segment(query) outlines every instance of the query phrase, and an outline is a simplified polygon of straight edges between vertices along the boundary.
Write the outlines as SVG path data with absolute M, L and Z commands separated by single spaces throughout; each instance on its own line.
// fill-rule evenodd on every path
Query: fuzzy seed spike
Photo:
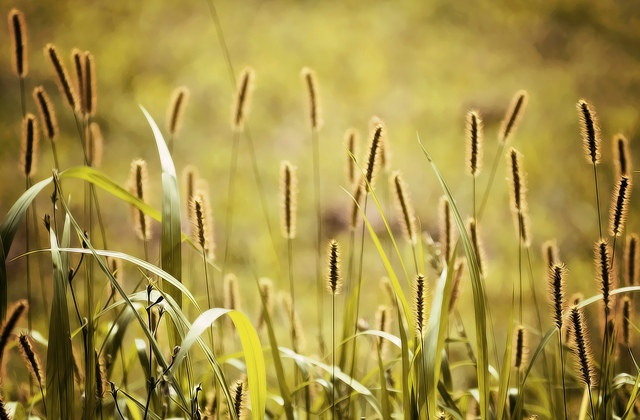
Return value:
M 45 46 L 44 53 L 51 63 L 54 71 L 57 77 L 58 86 L 61 94 L 64 96 L 67 102 L 73 111 L 77 111 L 79 106 L 79 102 L 75 91 L 69 77 L 66 69 L 54 45 L 50 43 Z
M 620 236 L 624 229 L 627 216 L 632 186 L 630 177 L 622 176 L 618 181 L 611 200 L 610 215 L 609 234 L 612 236 Z
M 415 213 L 408 194 L 406 185 L 403 180 L 400 172 L 396 171 L 390 177 L 392 191 L 394 192 L 395 201 L 400 214 L 402 214 L 405 239 L 411 244 L 415 244 L 417 240 L 417 232 L 415 218 Z
M 37 86 L 33 92 L 33 97 L 39 111 L 41 123 L 47 137 L 53 142 L 56 138 L 59 131 L 57 119 L 53 105 L 43 86 Z
M 28 309 L 28 305 L 26 300 L 20 300 L 13 305 L 7 312 L 7 316 L 0 332 L 0 367 L 4 366 L 2 362 L 6 348 L 9 342 L 9 340 L 15 328 L 23 315 Z
M 355 184 L 355 190 L 353 194 L 354 201 L 352 201 L 350 223 L 350 228 L 352 231 L 356 229 L 358 225 L 360 209 L 359 208 L 362 198 L 364 194 L 363 180 L 363 176 L 361 176 L 360 181 Z
M 453 247 L 454 235 L 453 223 L 451 213 L 450 204 L 446 196 L 441 196 L 439 203 L 440 242 L 442 257 L 447 264 L 451 257 Z
M 418 274 L 414 283 L 413 289 L 414 295 L 414 309 L 416 325 L 416 331 L 418 336 L 422 337 L 424 333 L 424 329 L 426 322 L 426 287 L 425 278 L 422 274 Z
M 175 89 L 172 94 L 167 112 L 167 130 L 172 136 L 176 136 L 181 128 L 185 110 L 190 96 L 190 92 L 188 88 L 184 86 L 182 86 Z
M 528 93 L 524 90 L 519 90 L 514 96 L 502 122 L 498 136 L 501 143 L 506 143 L 516 129 L 526 108 L 528 101 Z
M 524 177 L 522 163 L 521 164 L 522 156 L 515 148 L 510 148 L 510 149 L 507 155 L 508 173 L 510 184 L 510 188 L 511 206 L 514 213 L 520 212 L 526 210 L 526 181 Z
M 5 405 L 4 401 L 1 397 L 0 400 L 0 420 L 12 420 L 12 418 L 9 414 L 9 412 Z
M 477 111 L 469 111 L 466 120 L 467 154 L 467 166 L 468 172 L 472 177 L 476 177 L 479 175 L 482 168 L 483 152 L 483 126 L 482 121 Z
M 246 403 L 247 397 L 247 389 L 246 384 L 242 381 L 237 381 L 231 389 L 232 393 L 234 410 L 236 415 L 239 420 L 244 420 L 248 416 Z
M 633 233 L 626 237 L 626 243 L 624 255 L 624 262 L 625 266 L 624 275 L 625 282 L 628 287 L 638 283 L 639 253 L 639 238 L 637 234 Z
M 563 264 L 555 263 L 550 268 L 548 272 L 548 291 L 549 301 L 552 305 L 554 322 L 558 330 L 562 331 L 564 309 L 565 305 L 565 285 L 566 269 Z
M 586 326 L 584 320 L 584 316 L 581 309 L 574 305 L 571 308 L 569 314 L 569 320 L 571 324 L 572 347 L 574 355 L 576 359 L 576 365 L 580 378 L 587 387 L 596 385 L 595 377 L 595 373 L 593 369 L 593 361 L 590 343 L 587 333 Z
M 193 239 L 205 253 L 208 259 L 214 260 L 215 256 L 215 245 L 213 237 L 213 227 L 211 211 L 209 203 L 208 195 L 205 189 L 199 189 L 194 195 L 190 204 L 190 212 L 191 230 Z
M 389 308 L 383 305 L 380 305 L 376 313 L 376 325 L 378 330 L 382 332 L 388 332 L 389 327 L 390 323 L 390 313 Z M 380 352 L 382 353 L 385 346 L 386 340 L 379 336 L 378 340 L 378 344 L 380 348 Z
M 546 268 L 550 268 L 559 261 L 559 251 L 555 240 L 549 240 L 544 242 L 542 246 L 542 255 L 544 259 Z
M 631 298 L 628 296 L 624 296 L 622 300 L 621 322 L 622 336 L 622 343 L 628 347 L 630 347 L 633 345 L 631 337 L 631 326 L 632 322 L 633 306 Z
M 238 284 L 238 279 L 234 274 L 230 273 L 225 276 L 223 283 L 223 289 L 225 301 L 224 307 L 228 309 L 240 310 L 240 294 Z
M 235 95 L 233 103 L 231 124 L 234 131 L 239 132 L 243 131 L 245 121 L 249 111 L 251 95 L 254 86 L 255 72 L 251 67 L 245 67 L 242 71 L 239 77 Z
M 88 51 L 84 51 L 84 81 L 83 83 L 85 100 L 84 101 L 84 111 L 87 116 L 94 116 L 96 112 L 97 100 L 97 80 L 95 64 L 95 60 L 93 54 Z
M 356 171 L 357 169 L 354 160 L 351 155 L 357 156 L 358 150 L 358 146 L 359 140 L 358 131 L 353 128 L 349 128 L 345 133 L 344 142 L 345 140 L 345 147 L 347 151 L 347 179 L 349 184 L 352 185 L 356 182 Z
M 388 132 L 387 128 L 384 122 L 381 118 L 377 116 L 373 116 L 369 122 L 369 132 L 374 132 L 374 131 L 378 125 L 382 127 L 379 148 L 379 156 L 380 168 L 386 170 L 390 169 L 391 155 L 389 145 Z
M 605 315 L 607 315 L 611 312 L 612 305 L 610 293 L 615 287 L 614 282 L 615 276 L 612 272 L 612 267 L 610 253 L 608 245 L 606 241 L 601 239 L 601 240 L 595 243 L 594 256 L 596 268 L 597 278 L 603 297 L 603 302 Z
M 577 107 L 579 115 L 584 149 L 586 157 L 589 163 L 596 164 L 600 163 L 600 130 L 596 113 L 587 102 L 586 100 L 580 99 L 577 104 Z
M 130 193 L 135 196 L 141 201 L 145 201 L 148 189 L 148 173 L 146 160 L 141 159 L 136 159 L 131 162 L 128 184 Z M 150 218 L 140 210 L 132 206 L 132 212 L 136 233 L 140 240 L 145 241 L 151 240 Z
M 42 385 L 42 367 L 39 356 L 30 337 L 24 334 L 20 334 L 18 338 L 18 346 L 25 363 L 33 378 L 41 387 Z
M 379 124 L 373 130 L 369 147 L 365 176 L 366 183 L 363 186 L 368 193 L 372 187 L 373 189 L 373 183 L 380 166 L 380 148 L 383 126 Z
M 28 73 L 28 65 L 27 32 L 26 21 L 23 12 L 18 9 L 14 8 L 10 10 L 8 16 L 9 26 L 11 29 L 12 59 L 12 66 L 14 74 L 23 79 Z
M 327 287 L 329 292 L 334 295 L 341 293 L 342 287 L 342 282 L 340 266 L 340 251 L 338 242 L 332 239 L 329 243 L 328 248 L 328 278 Z
M 513 357 L 513 367 L 519 370 L 524 370 L 526 364 L 526 360 L 528 351 L 527 344 L 527 336 L 525 328 L 522 326 L 518 326 L 514 332 L 513 343 L 514 352 Z
M 21 167 L 24 177 L 31 177 L 36 171 L 37 159 L 39 140 L 39 133 L 37 121 L 34 115 L 28 112 L 23 119 L 21 145 Z
M 77 107 L 79 111 L 85 112 L 87 107 L 86 103 L 85 84 L 86 80 L 85 75 L 85 64 L 84 55 L 82 51 L 77 48 L 73 48 L 71 54 L 71 58 L 75 75 L 75 87 L 77 91 L 78 96 L 77 97 Z
M 630 158 L 628 139 L 622 134 L 618 134 L 615 136 L 615 140 L 613 144 L 613 149 L 614 161 L 616 168 L 616 175 L 618 178 L 624 176 L 629 177 L 632 172 L 631 157 Z
M 315 72 L 311 69 L 307 67 L 304 67 L 301 72 L 302 77 L 307 91 L 309 104 L 309 112 L 310 124 L 313 131 L 319 131 L 323 123 L 321 113 L 317 78 Z
M 282 221 L 281 225 L 283 237 L 287 239 L 295 239 L 296 230 L 297 188 L 297 183 L 296 168 L 287 161 L 283 161 L 281 164 L 281 186 L 280 186 Z

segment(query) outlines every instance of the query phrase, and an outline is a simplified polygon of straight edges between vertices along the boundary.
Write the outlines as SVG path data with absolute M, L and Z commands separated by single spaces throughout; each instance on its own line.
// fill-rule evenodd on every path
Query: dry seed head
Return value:
M 563 264 L 556 263 L 551 266 L 548 272 L 548 299 L 552 306 L 555 326 L 561 331 L 563 322 L 563 315 L 565 304 L 565 299 L 566 269 Z
M 388 332 L 390 323 L 390 312 L 389 308 L 381 304 L 377 309 L 375 319 L 376 317 L 376 326 L 379 331 L 384 332 Z M 380 347 L 381 354 L 382 353 L 386 340 L 379 336 L 378 340 L 378 344 Z
M 108 387 L 107 378 L 104 359 L 98 355 L 97 351 L 95 351 L 95 366 L 96 396 L 97 400 L 102 400 Z
M 190 95 L 189 88 L 182 86 L 175 89 L 172 94 L 167 112 L 167 130 L 172 136 L 176 136 L 181 127 L 184 114 Z
M 241 420 L 248 418 L 247 401 L 247 385 L 242 381 L 236 381 L 231 390 L 232 395 L 233 399 L 233 405 L 235 413 L 238 419 Z
M 507 152 L 508 173 L 510 184 L 510 194 L 512 211 L 515 213 L 526 210 L 527 207 L 526 202 L 526 182 L 521 161 L 522 161 L 522 155 L 513 147 Z
M 42 387 L 42 367 L 39 356 L 30 337 L 24 334 L 20 334 L 18 338 L 18 346 L 26 365 L 34 380 Z
M 470 218 L 467 223 L 467 229 L 476 255 L 479 271 L 481 275 L 485 275 L 486 269 L 484 254 L 484 250 L 482 246 L 482 243 L 479 237 L 478 229 L 475 220 L 472 218 Z
M 465 264 L 464 259 L 458 259 L 455 264 L 454 268 L 453 281 L 453 285 L 452 285 L 450 302 L 448 311 L 451 313 L 455 307 L 459 297 L 460 293 L 460 288 L 462 276 L 464 269 Z
M 44 51 L 45 55 L 50 61 L 56 74 L 58 85 L 60 92 L 65 98 L 67 102 L 73 111 L 77 111 L 79 106 L 79 102 L 75 91 L 69 77 L 63 62 L 60 58 L 54 45 L 50 43 L 45 46 Z
M 95 167 L 100 167 L 101 165 L 103 153 L 103 139 L 102 132 L 98 123 L 92 122 L 87 126 L 86 145 L 86 149 L 88 161 L 90 166 Z
M 335 295 L 340 293 L 342 289 L 342 282 L 340 266 L 340 251 L 338 242 L 335 240 L 330 240 L 328 247 L 328 281 L 327 286 L 328 290 L 331 294 Z
M 280 188 L 281 200 L 281 220 L 282 218 L 281 227 L 283 238 L 290 239 L 295 238 L 296 230 L 296 220 L 297 198 L 297 183 L 296 168 L 287 161 L 283 161 L 281 164 L 281 184 Z
M 483 126 L 482 121 L 477 111 L 469 111 L 466 120 L 467 154 L 468 173 L 473 177 L 477 177 L 481 171 L 483 156 L 483 138 L 482 134 Z
M 18 9 L 14 8 L 10 10 L 8 17 L 9 25 L 11 29 L 12 57 L 12 65 L 14 73 L 18 77 L 23 78 L 28 74 L 28 66 L 27 31 L 26 23 L 23 12 Z
M 381 140 L 383 133 L 383 126 L 379 124 L 372 130 L 371 141 L 369 147 L 368 156 L 364 181 L 366 181 L 363 186 L 368 193 L 373 186 L 374 180 L 380 166 L 380 157 L 379 159 L 381 144 Z
M 451 254 L 453 249 L 454 235 L 451 213 L 450 204 L 445 195 L 440 198 L 439 206 L 440 243 L 442 256 L 446 264 L 451 258 Z
M 47 137 L 52 141 L 56 138 L 59 130 L 55 111 L 51 101 L 43 86 L 37 86 L 33 92 L 33 98 L 38 108 L 41 119 L 41 123 Z
M 148 173 L 146 161 L 142 159 L 136 159 L 131 162 L 128 184 L 130 193 L 142 201 L 145 201 L 148 189 Z M 143 212 L 135 207 L 132 206 L 132 212 L 136 233 L 139 238 L 144 241 L 148 241 L 151 237 L 150 222 L 150 218 Z
M 622 175 L 618 181 L 612 197 L 610 211 L 610 217 L 609 232 L 611 236 L 620 236 L 623 232 L 627 216 L 632 187 L 631 178 Z
M 545 268 L 550 268 L 559 261 L 559 251 L 555 240 L 549 240 L 544 242 L 542 246 L 542 253 L 545 263 Z
M 355 184 L 355 189 L 353 195 L 352 205 L 351 210 L 350 224 L 350 228 L 352 231 L 356 229 L 358 225 L 360 210 L 359 206 L 364 193 L 363 181 L 363 176 L 360 176 L 360 181 Z
M 228 309 L 239 310 L 240 308 L 240 295 L 238 285 L 238 281 L 237 277 L 233 274 L 230 273 L 225 276 L 223 283 L 223 289 L 225 302 L 224 303 L 224 307 Z
M 626 237 L 626 244 L 624 254 L 624 266 L 625 264 L 624 276 L 625 282 L 628 287 L 638 283 L 639 253 L 639 249 L 640 244 L 638 235 L 634 233 L 631 234 Z
M 313 131 L 318 131 L 321 127 L 323 123 L 321 113 L 318 89 L 318 84 L 315 72 L 307 67 L 303 67 L 301 74 L 307 91 L 309 103 L 309 110 L 310 124 Z
M 84 103 L 85 108 L 84 111 L 87 116 L 94 116 L 96 111 L 97 101 L 97 80 L 94 57 L 89 51 L 85 51 L 84 54 L 84 84 L 83 82 L 85 100 Z
M 234 131 L 239 132 L 243 131 L 244 127 L 244 123 L 248 114 L 250 104 L 251 94 L 253 88 L 255 75 L 254 70 L 250 67 L 245 67 L 242 71 L 239 77 L 232 110 L 232 118 L 231 125 Z
M 501 143 L 506 143 L 517 127 L 524 113 L 528 100 L 528 93 L 524 90 L 519 90 L 513 97 L 507 113 L 502 121 L 498 137 Z
M 416 323 L 416 333 L 419 337 L 423 337 L 424 329 L 426 322 L 426 285 L 424 276 L 422 274 L 418 274 L 414 283 L 413 289 L 414 295 L 414 308 Z
M 595 373 L 593 367 L 593 359 L 583 314 L 581 309 L 574 305 L 570 308 L 569 319 L 571 325 L 572 347 L 573 353 L 576 360 L 576 367 L 579 372 L 580 378 L 588 388 L 596 383 Z
M 351 128 L 346 131 L 344 139 L 345 143 L 345 147 L 347 151 L 347 179 L 349 184 L 352 185 L 356 182 L 356 172 L 357 168 L 355 164 L 354 159 L 357 155 L 358 151 L 358 142 L 359 138 L 357 129 Z
M 71 58 L 75 74 L 75 86 L 77 90 L 78 98 L 78 102 L 77 106 L 79 111 L 85 112 L 87 106 L 86 101 L 87 97 L 85 93 L 85 81 L 86 83 L 85 72 L 86 72 L 85 67 L 84 53 L 78 48 L 73 48 L 71 54 Z
M 28 305 L 26 300 L 18 300 L 7 312 L 7 316 L 0 333 L 0 366 L 3 366 L 2 361 L 9 339 L 23 314 L 28 310 Z
M 395 171 L 390 178 L 392 191 L 394 192 L 395 201 L 398 209 L 403 219 L 403 223 L 405 238 L 409 243 L 414 244 L 416 243 L 417 237 L 415 217 L 414 211 L 408 192 L 406 191 L 407 187 L 403 180 L 399 171 Z
M 631 157 L 630 157 L 628 141 L 626 137 L 622 134 L 616 135 L 613 147 L 614 162 L 616 167 L 616 177 L 629 176 L 632 172 Z
M 633 310 L 632 299 L 628 296 L 624 296 L 622 300 L 621 322 L 622 332 L 622 343 L 629 347 L 633 345 L 631 338 L 631 327 Z
M 596 164 L 600 163 L 600 130 L 596 113 L 584 99 L 580 99 L 577 104 L 581 129 L 581 133 L 583 140 L 583 145 L 586 156 L 589 163 Z
M 209 259 L 214 260 L 214 250 L 215 246 L 213 238 L 213 231 L 211 210 L 209 205 L 208 196 L 205 190 L 198 190 L 193 197 L 190 206 L 190 210 L 189 214 L 191 223 L 191 230 L 193 239 L 199 246 Z
M 605 314 L 609 314 L 612 307 L 610 293 L 614 288 L 614 281 L 615 277 L 612 272 L 612 266 L 609 248 L 605 240 L 602 239 L 595 243 L 594 255 L 596 270 L 596 277 L 603 295 L 603 302 Z
M 389 145 L 388 132 L 387 128 L 385 124 L 381 118 L 377 116 L 373 116 L 369 122 L 369 132 L 373 132 L 379 124 L 382 128 L 379 149 L 379 155 L 380 167 L 385 170 L 387 170 L 390 168 L 391 156 Z
M 525 328 L 522 326 L 518 326 L 514 332 L 513 341 L 514 339 L 513 346 L 514 351 L 513 356 L 513 367 L 518 370 L 522 370 L 525 368 L 527 355 L 528 351 L 527 346 L 527 337 Z
M 37 122 L 35 116 L 28 112 L 23 119 L 21 145 L 21 168 L 24 176 L 29 177 L 36 172 L 37 158 L 39 139 L 39 132 Z

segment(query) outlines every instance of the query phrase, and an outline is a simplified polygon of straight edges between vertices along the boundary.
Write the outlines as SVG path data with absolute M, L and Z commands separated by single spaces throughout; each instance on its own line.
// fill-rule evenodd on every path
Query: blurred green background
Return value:
M 600 168 L 605 223 L 613 176 L 611 138 L 620 131 L 630 137 L 632 156 L 636 156 L 640 94 L 640 2 L 557 1 L 553 2 L 348 1 L 214 0 L 236 74 L 247 64 L 256 70 L 256 84 L 248 121 L 269 206 L 282 270 L 286 267 L 286 243 L 279 237 L 278 169 L 284 158 L 298 166 L 300 193 L 298 237 L 295 241 L 295 271 L 302 299 L 314 300 L 312 289 L 315 222 L 312 197 L 311 148 L 306 95 L 300 76 L 301 67 L 308 66 L 316 70 L 325 125 L 320 133 L 323 214 L 329 235 L 348 240 L 343 224 L 349 210 L 349 198 L 340 186 L 346 186 L 343 134 L 348 127 L 357 127 L 364 142 L 370 117 L 378 114 L 387 124 L 393 169 L 402 170 L 424 230 L 438 238 L 437 203 L 442 192 L 415 139 L 418 132 L 452 189 L 463 214 L 470 214 L 471 180 L 465 173 L 464 120 L 467 110 L 478 109 L 485 120 L 485 169 L 477 182 L 483 192 L 497 144 L 498 126 L 513 94 L 520 88 L 529 91 L 529 106 L 511 144 L 523 153 L 528 174 L 534 275 L 541 300 L 544 286 L 539 247 L 544 240 L 555 237 L 570 271 L 569 288 L 591 296 L 596 290 L 590 261 L 593 242 L 597 239 L 591 169 L 583 155 L 575 104 L 579 98 L 587 98 L 599 113 L 602 129 L 603 163 Z M 54 42 L 68 62 L 73 46 L 94 53 L 98 77 L 98 123 L 102 126 L 105 142 L 102 170 L 124 185 L 131 160 L 142 156 L 150 163 L 151 205 L 160 208 L 159 164 L 150 129 L 137 105 L 144 105 L 162 128 L 171 91 L 182 84 L 192 91 L 182 130 L 175 144 L 174 159 L 179 172 L 187 164 L 194 164 L 209 183 L 219 255 L 223 250 L 225 197 L 232 134 L 229 124 L 234 87 L 206 1 L 3 1 L 1 11 L 6 15 L 12 6 L 24 10 L 28 26 L 30 70 L 26 83 L 28 95 L 37 84 L 44 84 L 56 106 L 62 130 L 58 145 L 62 168 L 81 164 L 81 156 L 72 115 L 62 102 L 51 69 L 41 50 L 47 42 Z M 246 139 L 241 144 L 234 231 L 230 270 L 238 273 L 248 303 L 256 302 L 252 273 L 273 277 L 284 289 L 262 214 L 249 159 Z M 509 295 L 511 281 L 517 278 L 517 243 L 509 210 L 503 158 L 481 230 L 489 261 L 488 294 L 498 311 Z M 0 213 L 5 214 L 25 185 L 18 170 L 20 115 L 18 82 L 11 71 L 8 27 L 5 19 L 0 56 L 0 173 L 4 181 L 1 191 Z M 101 193 L 111 248 L 141 255 L 141 246 L 133 234 L 127 206 Z M 376 304 L 387 301 L 376 285 L 384 270 L 370 242 L 366 249 L 365 280 L 371 299 L 365 299 L 365 316 L 371 319 Z M 43 140 L 37 179 L 50 175 L 50 146 Z M 380 179 L 379 190 L 393 219 L 398 220 L 384 180 Z M 10 291 L 10 301 L 25 294 L 18 278 Z M 628 230 L 639 229 L 633 199 Z M 302 316 L 307 326 L 315 325 L 311 304 Z M 463 317 L 470 306 L 470 288 L 464 287 Z M 25 245 L 18 239 L 11 253 L 16 255 Z M 81 192 L 71 199 L 79 206 L 82 199 Z M 403 246 L 406 259 L 410 262 L 410 248 Z M 19 274 L 19 261 L 10 268 Z M 203 298 L 204 287 L 193 292 Z M 43 210 L 47 204 L 45 195 L 40 202 Z M 32 100 L 26 107 L 35 113 Z

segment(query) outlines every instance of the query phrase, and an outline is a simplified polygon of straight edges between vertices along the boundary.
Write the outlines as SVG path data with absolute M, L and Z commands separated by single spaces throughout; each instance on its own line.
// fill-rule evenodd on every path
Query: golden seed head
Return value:
M 245 67 L 242 71 L 238 80 L 238 82 L 232 110 L 232 120 L 231 124 L 234 131 L 239 132 L 244 129 L 244 123 L 248 114 L 250 104 L 251 94 L 254 87 L 254 81 L 255 75 L 254 70 L 250 67 Z
M 427 287 L 424 276 L 422 274 L 418 274 L 414 283 L 413 288 L 414 297 L 413 301 L 414 303 L 413 307 L 416 321 L 416 333 L 420 338 L 425 332 L 426 320 L 427 316 L 426 309 L 426 301 Z
M 524 90 L 519 90 L 513 97 L 507 113 L 502 121 L 498 137 L 501 143 L 506 143 L 515 131 L 525 111 L 528 100 L 528 93 Z
M 399 212 L 402 216 L 405 240 L 413 245 L 417 240 L 417 231 L 414 211 L 407 189 L 406 185 L 403 180 L 399 171 L 395 171 L 390 178 L 391 184 L 391 188 L 394 194 L 396 205 Z
M 130 168 L 128 183 L 129 192 L 140 200 L 144 202 L 146 199 L 148 188 L 148 173 L 146 160 L 140 159 L 136 159 L 132 161 Z M 150 219 L 148 215 L 147 215 L 136 207 L 132 206 L 132 214 L 134 221 L 134 225 L 136 233 L 140 240 L 147 241 L 151 238 Z
M 527 344 L 527 336 L 525 328 L 522 326 L 518 326 L 514 332 L 513 343 L 513 347 L 514 351 L 513 356 L 513 367 L 519 370 L 524 370 L 526 366 L 528 351 Z
M 589 163 L 596 164 L 600 163 L 600 130 L 596 113 L 584 99 L 580 99 L 577 104 L 577 108 L 579 116 L 584 149 L 586 157 Z
M 84 81 L 83 85 L 85 98 L 84 105 L 84 111 L 87 116 L 94 116 L 96 112 L 97 102 L 97 80 L 94 56 L 88 51 L 84 51 Z
M 483 151 L 483 126 L 482 121 L 477 111 L 469 111 L 466 120 L 467 154 L 467 166 L 469 174 L 473 177 L 477 177 L 482 169 Z
M 188 88 L 184 86 L 182 86 L 175 89 L 172 94 L 167 112 L 167 130 L 171 136 L 176 136 L 181 128 L 185 110 L 190 96 L 190 92 Z
M 565 285 L 566 269 L 563 264 L 555 263 L 549 268 L 547 276 L 548 280 L 547 281 L 548 299 L 552 306 L 554 323 L 559 330 L 562 330 L 564 309 L 565 305 Z
M 615 288 L 614 284 L 615 278 L 611 261 L 610 252 L 607 242 L 602 239 L 597 241 L 594 248 L 594 257 L 596 269 L 596 277 L 603 295 L 603 304 L 605 313 L 608 314 L 612 307 L 611 297 L 610 293 Z
M 27 367 L 31 374 L 35 382 L 42 386 L 42 367 L 39 356 L 30 336 L 21 333 L 18 338 L 18 347 Z
M 302 78 L 307 91 L 309 104 L 309 113 L 310 123 L 312 130 L 317 131 L 321 128 L 323 123 L 322 119 L 317 78 L 315 72 L 311 69 L 307 67 L 304 67 L 301 72 Z
M 359 141 L 358 131 L 353 128 L 349 128 L 345 133 L 344 141 L 347 152 L 347 178 L 349 185 L 353 185 L 357 179 L 356 175 L 357 167 L 353 159 L 357 156 L 358 150 L 358 145 Z
M 454 236 L 453 219 L 452 221 L 450 204 L 446 196 L 441 196 L 439 203 L 439 220 L 440 242 L 442 257 L 445 263 L 448 263 L 451 258 L 453 250 Z
M 245 382 L 238 380 L 232 387 L 231 392 L 233 400 L 233 404 L 234 410 L 236 415 L 239 420 L 244 420 L 248 418 L 247 400 L 248 398 L 247 386 Z
M 50 43 L 45 46 L 44 51 L 46 57 L 48 58 L 52 65 L 55 73 L 57 77 L 57 81 L 60 92 L 65 98 L 73 111 L 79 110 L 80 102 L 71 82 L 65 67 L 54 45 Z
M 391 165 L 391 153 L 389 145 L 388 130 L 386 125 L 382 119 L 377 116 L 372 116 L 369 122 L 369 132 L 374 132 L 377 126 L 381 126 L 382 128 L 380 140 L 379 151 L 379 157 L 380 167 L 385 170 L 389 169 Z
M 71 54 L 71 58 L 75 75 L 75 87 L 77 91 L 78 97 L 78 102 L 77 106 L 79 111 L 86 112 L 87 105 L 86 103 L 87 97 L 85 91 L 86 91 L 85 87 L 86 79 L 85 75 L 86 71 L 86 63 L 84 59 L 84 54 L 81 50 L 77 48 L 73 48 Z
M 559 253 L 556 241 L 555 240 L 549 240 L 543 243 L 542 248 L 542 255 L 544 259 L 545 263 L 545 267 L 550 268 L 559 261 Z
M 371 140 L 369 147 L 368 156 L 364 181 L 366 181 L 363 186 L 367 192 L 373 187 L 375 178 L 380 166 L 380 152 L 383 133 L 383 125 L 377 124 L 373 130 L 371 136 Z
M 631 156 L 629 152 L 629 146 L 627 138 L 622 134 L 617 134 L 613 143 L 613 149 L 614 161 L 616 168 L 616 177 L 628 176 L 629 177 L 632 172 L 632 167 Z
M 296 168 L 287 161 L 283 161 L 281 164 L 281 184 L 280 188 L 281 202 L 281 228 L 283 237 L 287 239 L 291 239 L 295 238 L 296 230 L 296 220 L 297 198 L 297 183 Z
M 460 287 L 461 283 L 462 275 L 464 271 L 465 263 L 465 259 L 458 259 L 456 262 L 454 267 L 453 282 L 449 307 L 449 314 L 453 311 L 460 295 Z
M 389 308 L 381 304 L 377 309 L 375 319 L 376 317 L 376 325 L 378 330 L 382 332 L 389 332 L 390 318 L 390 312 Z M 385 346 L 386 340 L 379 336 L 378 340 L 378 344 L 380 347 L 380 351 L 382 352 Z
M 353 199 L 351 203 L 350 225 L 349 226 L 352 231 L 356 229 L 358 225 L 360 210 L 359 206 L 362 198 L 364 194 L 364 190 L 363 181 L 364 177 L 360 175 L 360 181 L 356 183 L 354 187 L 355 189 L 353 193 Z
M 32 176 L 36 171 L 39 140 L 39 134 L 38 125 L 35 116 L 28 112 L 23 119 L 21 145 L 21 158 L 20 163 L 23 174 L 26 178 Z
M 33 92 L 33 97 L 39 111 L 42 126 L 47 137 L 52 141 L 57 137 L 59 131 L 57 119 L 53 105 L 43 86 L 37 86 Z
M 628 347 L 630 347 L 633 345 L 631 337 L 631 330 L 633 311 L 633 302 L 629 296 L 624 296 L 622 300 L 622 310 L 620 314 L 621 319 L 622 339 L 622 343 Z
M 12 8 L 9 13 L 8 17 L 9 27 L 11 28 L 12 60 L 12 66 L 14 74 L 23 79 L 28 73 L 28 68 L 27 29 L 24 14 L 18 9 Z
M 342 282 L 340 266 L 340 254 L 339 245 L 336 240 L 330 240 L 328 247 L 328 279 L 327 288 L 330 293 L 334 295 L 339 294 L 342 288 Z
M 213 260 L 215 257 L 215 245 L 213 237 L 213 225 L 210 205 L 207 192 L 203 189 L 198 189 L 195 193 L 190 204 L 190 209 L 191 231 L 194 242 L 198 244 L 202 252 L 204 252 L 208 259 Z
M 619 178 L 612 196 L 610 210 L 609 234 L 612 236 L 620 236 L 624 230 L 627 216 L 632 187 L 631 177 L 623 176 Z
M 595 372 L 593 368 L 593 360 L 590 343 L 588 336 L 583 314 L 581 309 L 574 305 L 569 309 L 569 319 L 571 331 L 573 353 L 576 360 L 576 367 L 579 372 L 580 379 L 589 387 L 596 384 Z
M 225 276 L 223 283 L 223 289 L 225 301 L 223 306 L 228 309 L 240 310 L 240 296 L 237 277 L 234 274 L 230 273 Z
M 626 244 L 624 254 L 624 263 L 625 267 L 624 272 L 624 279 L 627 286 L 631 286 L 638 283 L 639 259 L 639 254 L 640 239 L 637 234 L 633 233 L 626 237 Z

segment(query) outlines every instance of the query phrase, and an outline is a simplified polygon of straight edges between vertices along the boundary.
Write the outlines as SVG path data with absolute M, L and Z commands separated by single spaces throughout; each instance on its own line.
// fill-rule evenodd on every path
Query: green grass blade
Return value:
M 479 397 L 480 413 L 482 418 L 489 418 L 489 384 L 488 361 L 487 324 L 483 285 L 481 279 L 477 259 L 471 242 L 467 234 L 464 222 L 458 209 L 455 201 L 445 181 L 436 166 L 431 157 L 418 137 L 418 141 L 422 150 L 430 164 L 443 190 L 449 201 L 452 213 L 454 217 L 459 233 L 459 238 L 463 245 L 469 270 L 471 280 L 474 304 L 474 309 L 476 332 L 477 364 L 477 373 Z
M 72 350 L 66 293 L 67 289 L 67 278 L 68 268 L 63 265 L 55 233 L 52 228 L 49 233 L 51 248 L 51 254 L 53 266 L 53 292 L 49 330 L 49 344 L 47 348 L 46 389 L 47 389 L 46 400 L 49 418 L 64 419 L 74 417 L 74 384 Z
M 238 311 L 220 308 L 213 308 L 202 313 L 194 322 L 180 345 L 180 350 L 176 356 L 174 364 L 170 372 L 175 370 L 186 356 L 197 339 L 219 318 L 224 315 L 229 315 L 239 335 L 244 355 L 248 378 L 250 398 L 252 407 L 252 414 L 254 418 L 263 418 L 264 416 L 267 395 L 266 390 L 266 375 L 265 364 L 260 342 L 257 334 L 246 315 Z

